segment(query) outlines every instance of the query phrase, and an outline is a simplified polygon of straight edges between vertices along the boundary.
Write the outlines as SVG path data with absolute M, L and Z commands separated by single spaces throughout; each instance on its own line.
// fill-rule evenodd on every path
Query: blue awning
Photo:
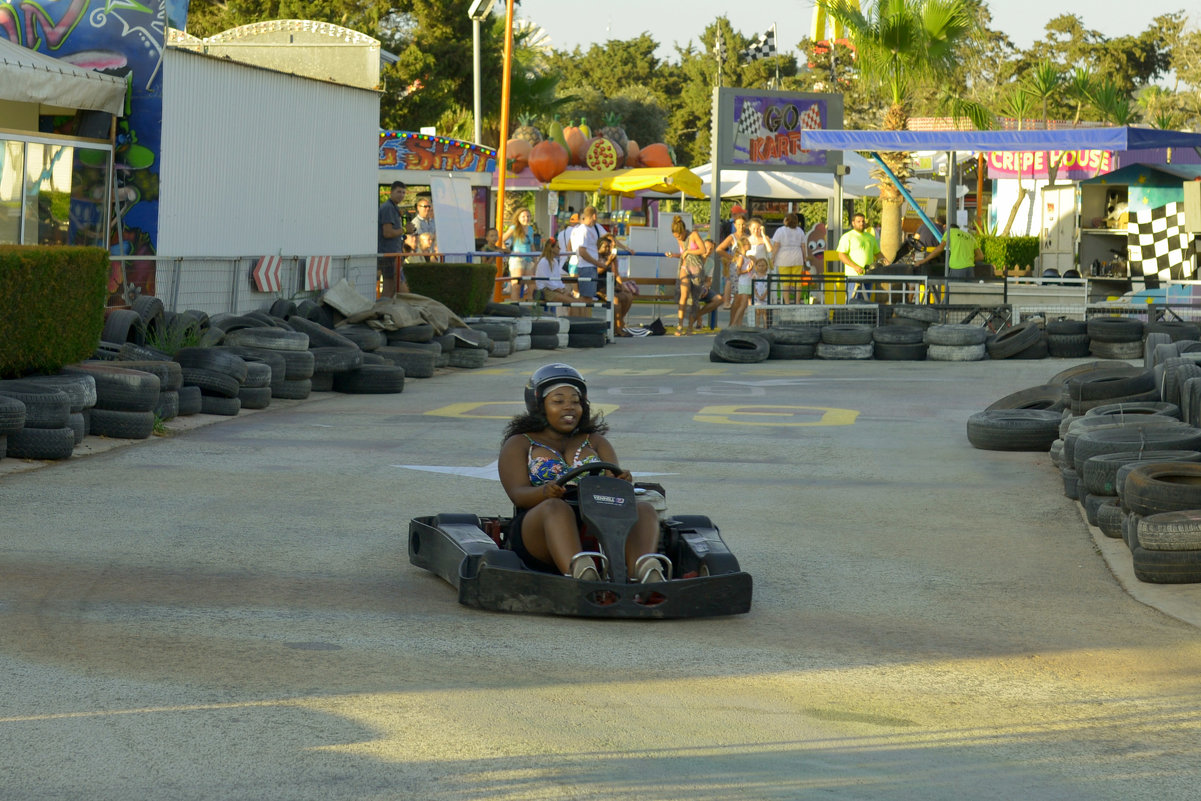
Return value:
M 1201 134 L 1124 126 L 1116 127 L 1014 131 L 911 131 L 807 130 L 801 132 L 801 148 L 814 150 L 903 151 L 933 150 L 956 151 L 989 151 L 1090 150 L 1121 151 L 1150 148 L 1183 147 L 1201 147 Z

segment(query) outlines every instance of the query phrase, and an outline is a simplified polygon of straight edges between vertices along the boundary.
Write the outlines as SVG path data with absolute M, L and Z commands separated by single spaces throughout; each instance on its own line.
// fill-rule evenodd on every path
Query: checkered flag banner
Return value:
M 751 139 L 760 137 L 768 133 L 764 127 L 762 114 L 750 100 L 744 100 L 739 119 L 736 125 L 734 135 L 734 146 L 736 150 L 749 150 Z
M 765 58 L 769 58 L 777 55 L 776 43 L 776 35 L 774 27 L 773 27 L 749 44 L 747 48 L 742 52 L 743 60 L 750 62 Z
M 1135 212 L 1128 225 L 1128 245 L 1131 274 L 1141 274 L 1146 277 L 1156 276 L 1161 280 L 1192 280 L 1196 272 L 1195 256 L 1196 252 L 1194 235 L 1186 230 L 1183 204 L 1173 202 L 1160 207 Z

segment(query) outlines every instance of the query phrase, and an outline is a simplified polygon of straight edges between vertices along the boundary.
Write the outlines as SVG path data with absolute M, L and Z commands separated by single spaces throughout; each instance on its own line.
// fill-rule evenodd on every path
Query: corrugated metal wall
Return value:
M 164 55 L 162 150 L 158 252 L 162 256 L 338 255 L 375 253 L 376 241 L 379 100 L 377 93 L 304 79 L 169 48 Z

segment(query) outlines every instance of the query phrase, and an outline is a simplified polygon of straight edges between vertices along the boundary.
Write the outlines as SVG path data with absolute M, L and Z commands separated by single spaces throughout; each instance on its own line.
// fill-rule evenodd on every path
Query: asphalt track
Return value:
M 920 363 L 848 362 L 709 363 L 707 337 L 622 340 L 601 350 L 556 352 L 587 373 L 623 464 L 665 483 L 672 511 L 711 516 L 756 584 L 753 612 L 734 618 L 664 622 L 594 621 L 484 613 L 459 606 L 449 585 L 406 562 L 407 519 L 443 511 L 502 512 L 509 507 L 491 473 L 504 420 L 518 409 L 524 378 L 549 355 L 534 351 L 409 383 L 399 396 L 320 395 L 201 427 L 194 418 L 170 436 L 119 448 L 90 444 L 92 455 L 37 469 L 6 459 L 0 467 L 0 799 L 687 799 L 1182 799 L 1195 797 L 1201 780 L 1201 635 L 1187 620 L 1201 606 L 1194 588 L 1167 588 L 1158 609 L 1112 569 L 1045 454 L 973 451 L 964 435 L 967 416 L 1010 391 L 1037 384 L 1072 362 Z

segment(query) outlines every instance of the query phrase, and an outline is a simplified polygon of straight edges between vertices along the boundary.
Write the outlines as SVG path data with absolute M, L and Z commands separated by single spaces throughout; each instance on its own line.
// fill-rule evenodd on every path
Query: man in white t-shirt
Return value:
M 572 213 L 568 221 L 557 234 L 556 238 L 559 248 L 560 255 L 558 259 L 560 269 L 565 272 L 568 268 L 568 264 L 571 253 L 571 233 L 574 228 L 579 222 L 578 214 Z
M 598 243 L 599 237 L 596 229 L 597 211 L 593 206 L 586 206 L 581 213 L 580 224 L 572 229 L 570 246 L 571 257 L 568 270 L 579 278 L 578 291 L 581 300 L 591 301 L 596 297 L 598 269 L 602 266 L 598 256 Z

